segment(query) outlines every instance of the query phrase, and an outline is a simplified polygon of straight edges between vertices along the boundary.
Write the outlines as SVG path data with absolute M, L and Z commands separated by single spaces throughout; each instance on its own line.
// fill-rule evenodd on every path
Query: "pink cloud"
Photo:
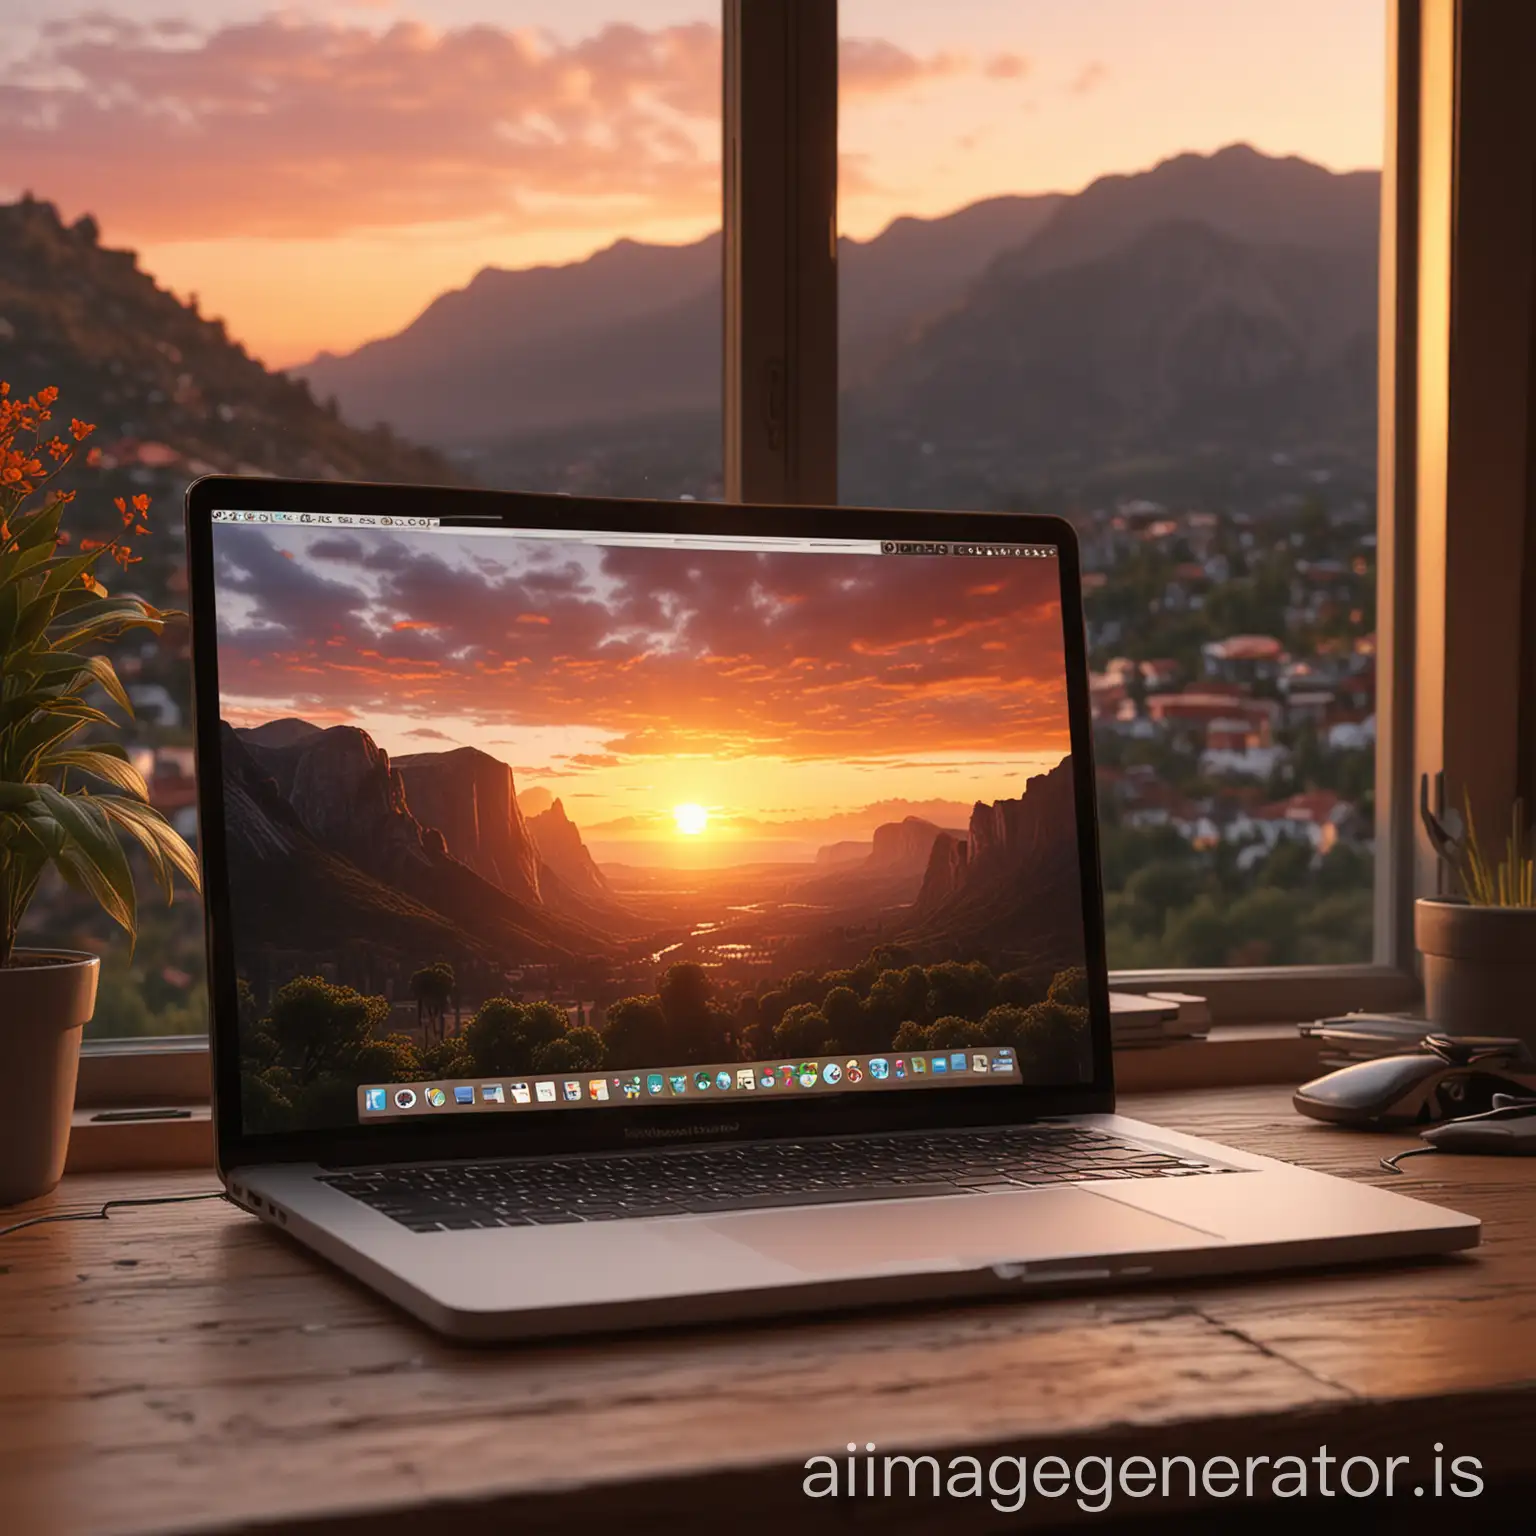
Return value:
M 198 34 L 98 13 L 45 27 L 40 52 L 0 77 L 0 128 L 37 194 L 83 209 L 134 237 L 168 239 L 231 236 L 333 236 L 362 228 L 501 216 L 526 226 L 559 217 L 550 200 L 622 197 L 658 212 L 701 212 L 718 203 L 718 152 L 709 129 L 719 115 L 720 41 L 717 29 L 702 23 L 653 29 L 615 24 L 570 45 L 530 32 L 478 26 L 442 31 L 403 21 L 380 31 L 352 22 L 315 22 L 277 15 Z
M 1074 79 L 1069 88 L 1072 93 L 1078 95 L 1087 95 L 1098 89 L 1109 75 L 1108 67 L 1102 61 L 1092 61 L 1084 66 Z
M 282 13 L 212 29 L 177 19 L 141 23 L 103 11 L 45 24 L 35 53 L 0 73 L 0 132 L 33 191 L 131 238 L 147 240 L 334 237 L 361 229 L 499 219 L 523 229 L 579 226 L 620 199 L 635 216 L 690 217 L 718 209 L 721 45 L 718 29 L 702 22 L 651 28 L 615 23 L 572 43 L 535 31 L 476 25 L 441 31 L 411 20 L 380 27 L 351 19 L 313 20 Z M 1009 54 L 980 66 L 951 53 L 921 58 L 885 40 L 849 38 L 840 45 L 843 95 L 864 98 L 974 69 L 1007 76 L 1015 67 Z
M 1030 62 L 1026 57 L 1016 53 L 1000 53 L 991 58 L 986 64 L 984 72 L 988 78 L 999 80 L 1015 80 L 1024 78 L 1029 72 L 1031 67 Z

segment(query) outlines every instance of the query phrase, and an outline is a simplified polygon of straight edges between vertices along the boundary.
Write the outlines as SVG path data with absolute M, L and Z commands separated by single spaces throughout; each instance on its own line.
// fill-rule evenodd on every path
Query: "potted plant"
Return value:
M 1443 808 L 1443 781 L 1437 780 L 1438 810 L 1431 810 L 1427 775 L 1420 786 L 1420 814 L 1443 871 L 1453 879 L 1456 891 L 1415 902 L 1415 941 L 1422 956 L 1428 1018 L 1447 1033 L 1513 1036 L 1536 1048 L 1536 867 L 1522 802 L 1516 799 L 1500 859 L 1495 863 L 1480 843 L 1469 799 L 1463 815 Z
M 82 1030 L 93 1013 L 99 962 L 94 954 L 18 946 L 18 929 L 48 870 L 93 900 L 133 938 L 136 928 L 135 884 L 126 844 L 137 843 L 169 898 L 177 871 L 196 888 L 198 867 L 192 851 L 148 801 L 148 786 L 120 744 L 102 738 L 117 725 L 102 703 L 131 715 L 129 699 L 104 649 L 129 629 L 161 630 L 169 617 L 135 595 L 111 595 L 95 572 L 105 558 L 125 571 L 138 560 L 131 542 L 147 534 L 148 497 L 115 501 L 121 527 L 112 539 L 73 541 L 59 524 L 75 494 L 53 484 L 94 428 L 75 418 L 63 436 L 51 426 L 58 391 L 50 388 L 22 399 L 0 381 L 0 1076 L 6 1091 L 0 1118 L 0 1207 L 53 1189 L 64 1169 Z

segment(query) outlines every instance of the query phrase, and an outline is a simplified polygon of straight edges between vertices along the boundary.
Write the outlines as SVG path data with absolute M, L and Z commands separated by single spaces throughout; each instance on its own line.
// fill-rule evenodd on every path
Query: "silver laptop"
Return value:
M 638 502 L 209 477 L 188 495 L 202 852 L 206 875 L 219 1170 L 234 1199 L 447 1335 L 496 1339 L 1421 1254 L 1475 1245 L 1475 1219 L 1115 1115 L 1078 552 L 1070 526 L 1049 518 Z

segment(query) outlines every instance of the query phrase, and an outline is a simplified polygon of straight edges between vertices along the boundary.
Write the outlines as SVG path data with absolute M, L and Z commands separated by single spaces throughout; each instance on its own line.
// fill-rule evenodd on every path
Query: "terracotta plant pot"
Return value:
M 10 964 L 0 969 L 0 1080 L 4 1083 L 5 1105 L 0 1114 L 0 1206 L 11 1205 L 46 1194 L 58 1184 L 64 1169 L 73 1109 L 82 1033 L 93 1014 L 100 964 L 96 955 L 68 951 L 16 950 Z
M 1476 907 L 1458 898 L 1418 900 L 1415 904 L 1415 941 L 1423 959 L 1427 1017 L 1448 1033 L 1519 1037 L 1536 1050 L 1536 908 Z

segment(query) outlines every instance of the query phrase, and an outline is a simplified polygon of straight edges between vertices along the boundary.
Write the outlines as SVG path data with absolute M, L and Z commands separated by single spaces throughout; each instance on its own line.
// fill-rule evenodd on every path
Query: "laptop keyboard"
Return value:
M 963 1195 L 1093 1180 L 1203 1175 L 1234 1170 L 1202 1160 L 1138 1146 L 1101 1131 L 1080 1126 L 1034 1126 L 974 1131 L 710 1147 L 645 1154 L 389 1168 L 329 1173 L 321 1181 L 417 1232 L 542 1225 L 721 1212 L 879 1199 Z

